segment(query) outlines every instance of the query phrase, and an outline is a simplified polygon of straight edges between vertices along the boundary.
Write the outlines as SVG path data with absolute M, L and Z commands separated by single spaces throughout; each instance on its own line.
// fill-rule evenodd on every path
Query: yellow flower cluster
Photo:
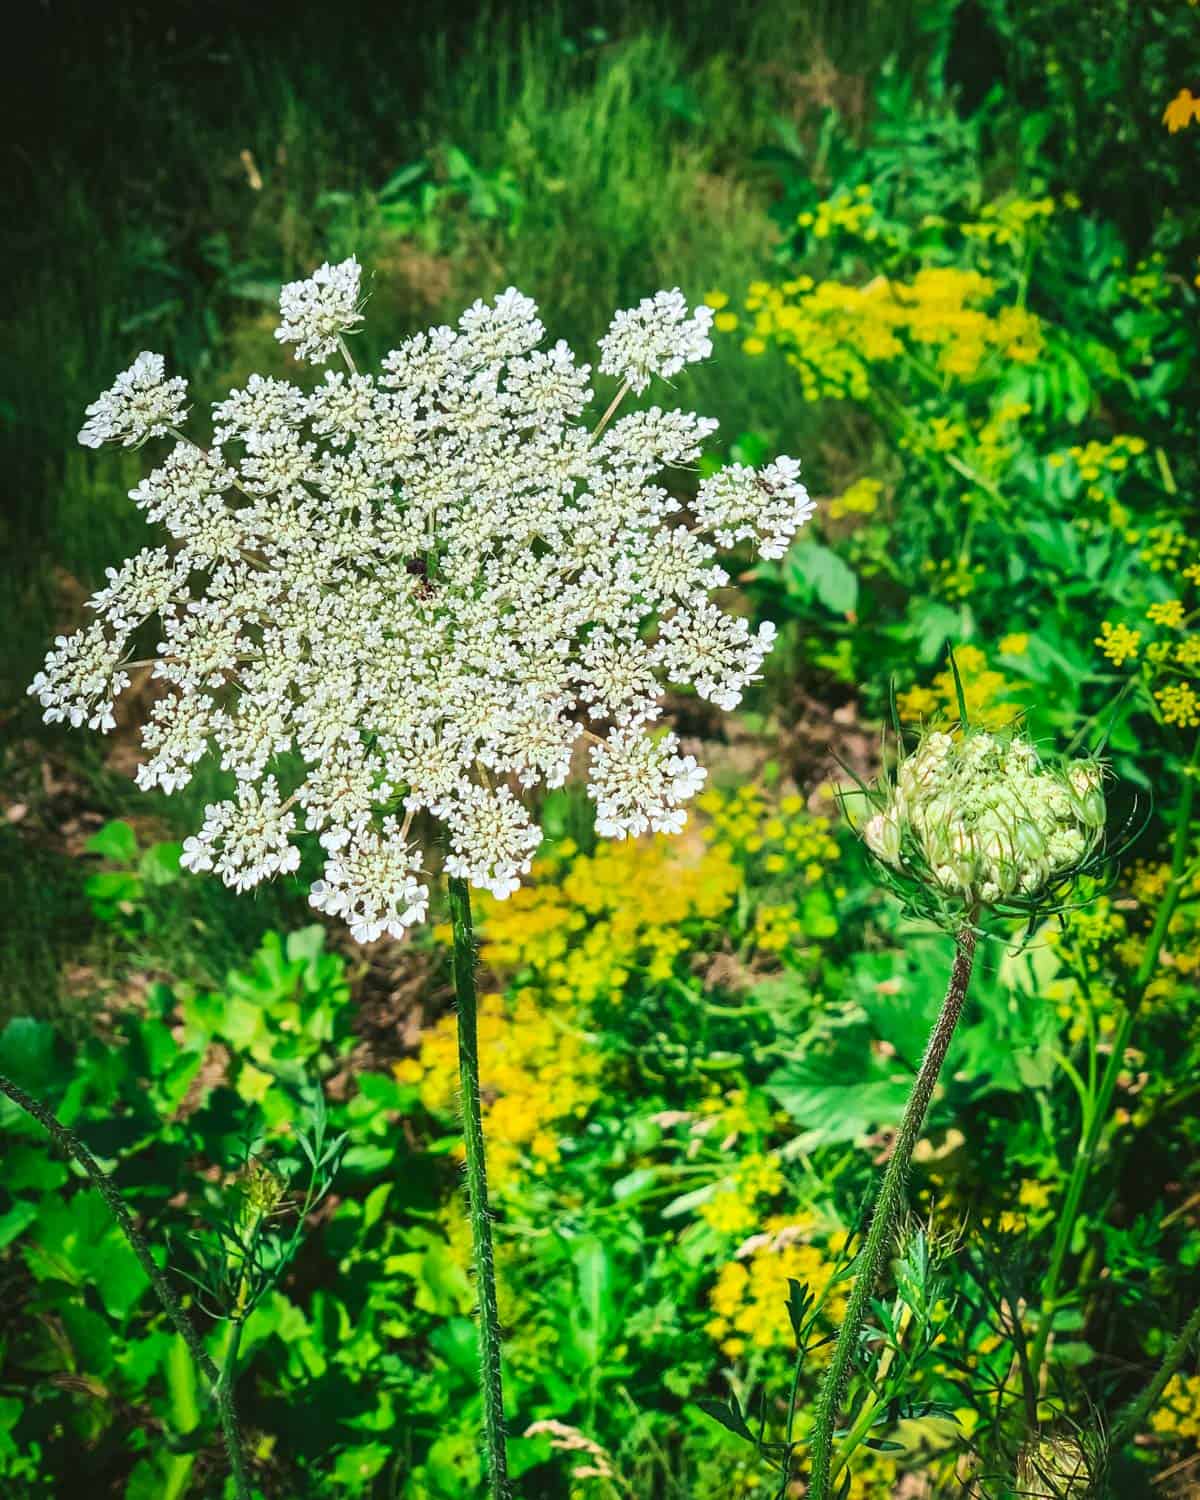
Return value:
M 1176 573 L 1182 558 L 1189 549 L 1188 537 L 1178 525 L 1168 523 L 1150 527 L 1141 539 L 1140 558 L 1155 572 Z M 1136 536 L 1130 536 L 1131 541 L 1137 540 Z
M 1048 935 L 1051 946 L 1061 953 L 1071 954 L 1089 974 L 1098 974 L 1103 964 L 1103 956 L 1116 943 L 1125 937 L 1127 930 L 1126 918 L 1114 908 L 1110 898 L 1099 894 L 1088 906 L 1074 909 L 1067 916 L 1065 926 L 1052 928 Z
M 1150 1427 L 1159 1435 L 1176 1442 L 1187 1441 L 1200 1444 L 1200 1375 L 1188 1375 L 1180 1373 L 1173 1376 L 1165 1388 L 1160 1406 L 1151 1416 Z
M 559 1159 L 560 1124 L 584 1116 L 600 1093 L 600 1058 L 590 1036 L 568 1024 L 533 990 L 525 987 L 509 998 L 494 993 L 481 997 L 478 1021 L 488 1167 L 498 1191 L 504 1188 L 522 1164 L 537 1174 Z M 424 1034 L 418 1055 L 394 1066 L 398 1081 L 417 1085 L 422 1105 L 436 1115 L 452 1114 L 458 1086 L 458 1055 L 455 1018 L 446 1015 Z
M 1150 603 L 1143 618 L 1148 626 L 1171 634 L 1149 643 L 1144 654 L 1143 671 L 1165 723 L 1187 729 L 1200 727 L 1200 676 L 1200 610 L 1189 611 L 1182 598 L 1173 597 Z M 1140 555 L 1155 570 L 1178 574 L 1181 586 L 1200 584 L 1200 562 L 1179 566 L 1187 544 L 1181 534 L 1172 528 L 1154 528 L 1152 551 L 1144 549 Z M 1094 642 L 1118 669 L 1138 657 L 1145 630 L 1105 620 Z
M 752 932 L 752 939 L 756 948 L 768 952 L 780 953 L 802 940 L 805 929 L 793 905 L 764 903 L 757 908 Z
M 1005 398 L 997 402 L 988 420 L 980 426 L 975 436 L 974 464 L 983 474 L 998 477 L 1003 473 L 1021 445 L 1019 426 L 1022 419 L 1031 413 L 1030 404 Z
M 1122 623 L 1114 625 L 1106 619 L 1100 626 L 1101 634 L 1095 638 L 1095 643 L 1116 667 L 1121 667 L 1128 660 L 1136 658 L 1141 640 L 1141 632 L 1133 629 Z
M 841 495 L 830 500 L 826 508 L 826 513 L 830 519 L 841 519 L 848 515 L 871 515 L 877 510 L 883 486 L 880 481 L 867 477 L 863 477 L 853 482 Z
M 1172 629 L 1178 629 L 1184 622 L 1184 607 L 1181 600 L 1176 599 L 1156 602 L 1150 605 L 1146 613 L 1147 619 L 1153 624 Z
M 690 945 L 683 925 L 717 921 L 734 902 L 742 877 L 726 846 L 703 851 L 686 842 L 661 836 L 653 839 L 602 843 L 591 856 L 579 855 L 571 841 L 563 840 L 552 858 L 538 863 L 534 881 L 503 902 L 484 896 L 479 902 L 483 961 L 501 970 L 528 971 L 549 998 L 561 1004 L 585 1006 L 602 997 L 617 1001 L 635 971 L 655 980 L 668 979 L 679 955 Z
M 987 310 L 996 293 L 996 282 L 975 271 L 946 267 L 925 267 L 906 281 L 879 276 L 862 286 L 833 280 L 814 283 L 806 276 L 775 286 L 762 280 L 751 283 L 745 300 L 746 313 L 753 315 L 753 335 L 742 345 L 748 353 L 762 352 L 768 342 L 775 342 L 798 372 L 806 399 L 828 396 L 863 400 L 869 395 L 871 366 L 905 358 L 932 364 L 939 375 L 965 381 L 975 379 L 991 355 L 1019 363 L 1032 363 L 1044 344 L 1038 319 L 1023 307 L 1013 305 Z
M 1185 728 L 1200 728 L 1200 697 L 1188 682 L 1171 682 L 1155 691 L 1155 696 L 1166 723 Z
M 815 210 L 801 212 L 795 220 L 798 225 L 809 230 L 815 239 L 828 239 L 837 231 L 869 240 L 876 238 L 878 230 L 873 226 L 876 211 L 871 201 L 871 191 L 868 185 L 860 185 L 851 191 L 841 191 L 818 204 Z
M 775 1154 L 751 1153 L 740 1162 L 732 1176 L 719 1185 L 715 1193 L 699 1207 L 700 1217 L 713 1229 L 733 1235 L 745 1235 L 758 1228 L 762 1220 L 756 1205 L 761 1198 L 774 1196 L 784 1187 L 784 1177 Z
M 1016 1208 L 1004 1210 L 997 1219 L 997 1226 L 1004 1232 L 1019 1233 L 1027 1230 L 1030 1218 L 1037 1219 L 1044 1216 L 1054 1197 L 1053 1185 L 1038 1179 L 1026 1179 L 1019 1185 Z M 981 1347 L 980 1352 L 992 1352 L 990 1348 Z M 997 1339 L 994 1347 L 998 1347 L 1001 1341 Z
M 990 728 L 1001 727 L 1017 716 L 1019 708 L 1005 701 L 1019 686 L 999 672 L 988 667 L 985 653 L 978 647 L 968 644 L 956 648 L 955 655 L 970 723 Z M 948 667 L 936 675 L 931 687 L 918 686 L 897 695 L 897 707 L 902 718 L 909 722 L 934 716 L 958 719 L 959 707 L 953 671 Z M 1020 640 L 1023 650 L 1028 644 L 1028 637 L 1008 636 L 1000 643 L 1002 650 Z
M 1117 493 L 1123 477 L 1131 471 L 1131 464 L 1146 453 L 1148 444 L 1138 435 L 1116 434 L 1107 442 L 1092 440 L 1049 455 L 1047 462 L 1051 469 L 1072 471 L 1083 485 L 1086 496 L 1096 502 L 1108 502 L 1108 518 L 1113 525 L 1123 528 L 1128 520 L 1128 511 L 1117 502 Z
M 828 817 L 807 813 L 804 800 L 796 794 L 784 795 L 770 815 L 761 789 L 754 784 L 748 783 L 727 793 L 713 788 L 698 797 L 698 807 L 709 816 L 702 835 L 715 852 L 745 863 L 751 858 L 758 859 L 767 875 L 801 875 L 810 885 L 819 880 L 841 852 Z
M 922 564 L 922 571 L 928 576 L 930 591 L 936 595 L 961 601 L 969 597 L 984 574 L 985 568 L 983 563 L 972 564 L 962 559 L 944 559 L 937 561 L 926 558 Z
M 996 246 L 1009 247 L 1023 243 L 1033 225 L 1046 220 L 1055 212 L 1056 204 L 1052 196 L 1033 199 L 1014 197 L 996 200 L 984 205 L 977 222 L 962 224 L 961 231 L 965 237 Z
M 1162 119 L 1169 132 L 1173 134 L 1184 128 L 1194 121 L 1200 122 L 1200 98 L 1193 96 L 1190 90 L 1184 86 L 1172 99 L 1165 108 Z
M 765 1223 L 762 1235 L 742 1248 L 737 1257 L 722 1267 L 709 1298 L 714 1315 L 705 1328 L 724 1353 L 736 1358 L 748 1348 L 791 1350 L 792 1336 L 787 1310 L 790 1278 L 807 1285 L 818 1299 L 829 1290 L 824 1306 L 824 1318 L 834 1326 L 840 1323 L 848 1294 L 846 1281 L 830 1286 L 846 1236 L 841 1230 L 821 1235 L 813 1219 L 774 1216 Z M 813 1353 L 814 1360 L 829 1359 L 829 1346 Z

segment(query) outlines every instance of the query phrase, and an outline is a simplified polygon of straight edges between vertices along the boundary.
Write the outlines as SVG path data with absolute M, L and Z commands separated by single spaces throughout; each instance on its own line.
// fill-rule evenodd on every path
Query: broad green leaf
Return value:
M 137 858 L 137 841 L 132 827 L 124 821 L 113 819 L 87 840 L 84 846 L 85 852 L 96 854 L 123 865 L 132 865 Z

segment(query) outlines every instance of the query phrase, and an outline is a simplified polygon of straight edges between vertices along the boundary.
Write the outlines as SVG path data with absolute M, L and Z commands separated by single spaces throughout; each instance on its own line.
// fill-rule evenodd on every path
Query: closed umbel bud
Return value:
M 940 731 L 927 734 L 897 768 L 895 783 L 884 783 L 873 796 L 874 808 L 862 831 L 867 846 L 882 863 L 930 890 L 939 911 L 972 912 L 989 905 L 1016 900 L 1027 910 L 1047 888 L 1077 870 L 1095 850 L 1106 822 L 1102 767 L 1095 760 L 1080 760 L 1062 768 L 1043 764 L 1031 742 L 1018 736 L 966 729 L 957 738 Z
M 1053 1437 L 1030 1442 L 1018 1455 L 1017 1464 L 1018 1493 L 1033 1500 L 1083 1500 L 1092 1494 L 1092 1475 L 1087 1453 L 1078 1441 L 1069 1437 Z

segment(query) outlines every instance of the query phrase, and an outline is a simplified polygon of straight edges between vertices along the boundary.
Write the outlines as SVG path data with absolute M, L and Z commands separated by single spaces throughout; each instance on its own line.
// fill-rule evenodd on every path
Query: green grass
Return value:
M 74 447 L 82 409 L 143 346 L 159 349 L 207 395 L 224 376 L 279 359 L 261 303 L 273 282 L 303 272 L 324 255 L 357 252 L 375 271 L 374 336 L 386 340 L 513 281 L 541 301 L 554 335 L 587 342 L 602 332 L 611 309 L 667 283 L 700 295 L 710 284 L 737 284 L 761 269 L 771 242 L 769 169 L 754 162 L 780 115 L 795 119 L 817 103 L 830 66 L 867 72 L 912 30 L 907 6 L 699 3 L 661 20 L 635 5 L 605 7 L 602 32 L 576 6 L 485 8 L 433 30 L 398 9 L 394 25 L 330 30 L 320 15 L 303 8 L 264 42 L 245 33 L 215 43 L 146 41 L 127 21 L 65 52 L 59 86 L 72 108 L 48 122 L 45 148 L 20 160 L 20 226 L 5 236 L 16 292 L 1 331 L 7 485 L 4 602 L 19 625 L 4 673 L 13 692 L 34 668 L 54 606 L 47 571 L 58 565 L 90 586 L 143 534 L 125 494 L 138 469 Z M 414 238 L 398 239 L 382 221 L 374 191 L 405 163 L 427 159 L 434 180 L 457 147 L 486 182 L 507 173 L 517 209 L 487 220 L 463 196 L 444 192 Z M 739 424 L 771 425 L 773 378 L 748 386 L 742 373 L 699 377 L 700 393 Z M 251 188 L 241 152 L 250 152 L 263 186 Z

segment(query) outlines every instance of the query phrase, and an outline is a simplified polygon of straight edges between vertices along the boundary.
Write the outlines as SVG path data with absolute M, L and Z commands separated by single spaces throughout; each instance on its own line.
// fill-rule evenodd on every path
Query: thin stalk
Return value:
M 218 1405 L 225 1446 L 238 1500 L 250 1500 L 251 1492 L 248 1482 L 231 1390 L 224 1389 L 224 1376 L 208 1354 L 176 1294 L 152 1256 L 147 1241 L 134 1222 L 120 1194 L 83 1142 L 44 1106 L 5 1076 L 0 1074 L 0 1091 L 41 1125 L 60 1149 L 78 1163 L 103 1199 L 134 1252 L 169 1319 L 185 1343 L 198 1369 L 208 1382 Z
M 509 1500 L 501 1363 L 501 1344 L 480 1096 L 477 1021 L 476 960 L 468 885 L 460 878 L 449 878 L 448 887 L 453 938 L 452 965 L 457 1008 L 460 1085 L 466 1155 L 468 1201 L 479 1304 L 480 1336 L 480 1379 L 483 1407 L 485 1457 L 492 1500 Z
M 879 1410 L 883 1403 L 880 1397 L 873 1394 L 868 1397 L 833 1459 L 831 1467 L 831 1480 L 836 1480 L 877 1419 Z M 879 1385 L 888 1375 L 894 1362 L 900 1341 L 906 1334 L 913 1316 L 911 1307 L 904 1306 L 900 1314 L 897 1330 L 897 1343 L 888 1347 L 881 1356 L 875 1375 L 875 1384 Z
M 232 1475 L 238 1500 L 251 1495 L 238 1427 L 234 1391 L 244 1319 L 238 1316 L 233 1319 L 231 1335 L 225 1353 L 219 1378 L 214 1391 L 224 1439 L 229 1456 Z
M 603 432 L 630 388 L 629 381 L 623 382 L 592 432 L 590 441 L 594 443 Z
M 1156 1406 L 1170 1380 L 1180 1366 L 1190 1346 L 1200 1333 L 1200 1304 L 1198 1304 L 1182 1329 L 1168 1349 L 1157 1371 L 1143 1392 L 1125 1407 L 1112 1428 L 1111 1445 L 1115 1452 L 1139 1433 L 1146 1419 Z
M 1160 952 L 1183 887 L 1188 858 L 1190 825 L 1200 751 L 1200 737 L 1184 773 L 1183 786 L 1175 823 L 1171 874 L 1111 1044 L 1111 1048 L 1097 1093 L 1084 1117 L 1082 1139 L 1074 1160 L 1057 1226 L 1047 1274 L 1043 1284 L 1037 1329 L 1030 1355 L 1030 1371 L 1036 1382 L 1041 1372 L 1053 1319 L 1058 1306 L 1062 1276 L 1089 1176 L 1107 1119 L 1135 1019 L 1158 965 Z
M 955 958 L 944 1001 L 907 1103 L 890 1159 L 884 1172 L 858 1270 L 831 1361 L 817 1397 L 813 1430 L 809 1500 L 829 1500 L 833 1439 L 838 1412 L 846 1390 L 872 1296 L 890 1251 L 903 1205 L 908 1167 L 947 1051 L 964 1002 L 972 970 L 976 941 L 974 929 L 965 925 L 956 936 Z

